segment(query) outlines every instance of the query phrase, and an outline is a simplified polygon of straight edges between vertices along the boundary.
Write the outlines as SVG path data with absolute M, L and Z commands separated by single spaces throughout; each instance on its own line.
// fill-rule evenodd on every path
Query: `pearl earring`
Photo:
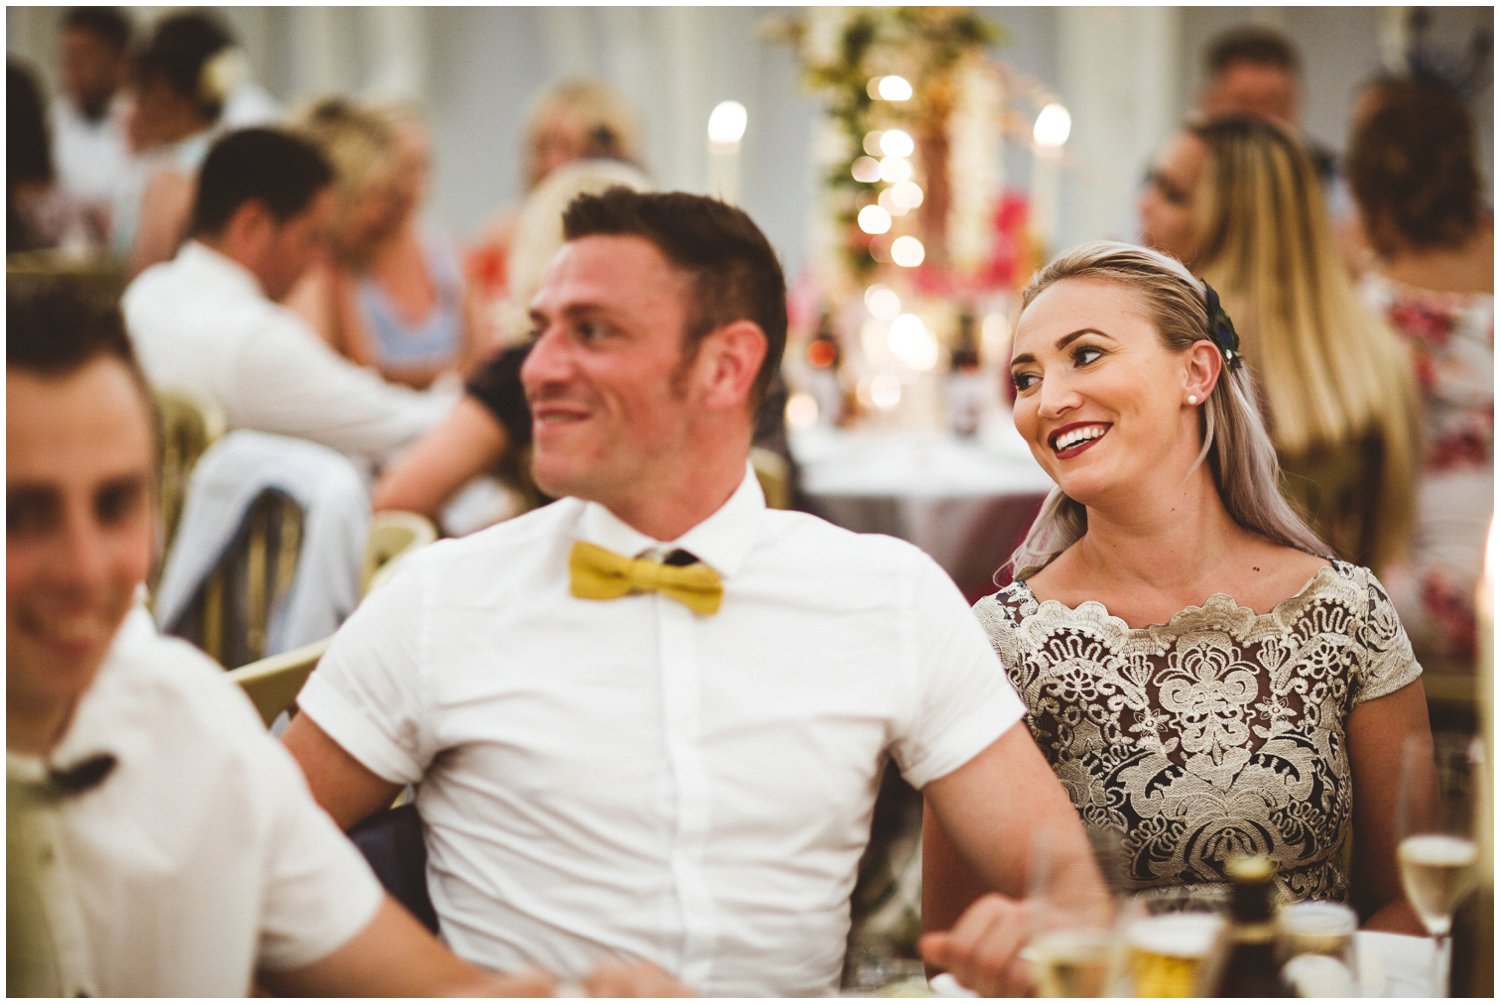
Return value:
M 1187 399 L 1188 405 L 1196 405 L 1199 400 L 1198 396 L 1194 394 L 1190 394 Z

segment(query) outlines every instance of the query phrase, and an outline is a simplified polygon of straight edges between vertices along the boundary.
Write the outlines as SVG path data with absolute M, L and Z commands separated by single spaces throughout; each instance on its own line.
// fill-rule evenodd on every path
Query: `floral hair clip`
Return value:
M 1226 365 L 1231 370 L 1238 369 L 1242 364 L 1242 357 L 1239 350 L 1240 340 L 1231 320 L 1221 305 L 1218 293 L 1200 276 L 1205 291 L 1208 323 L 1207 328 L 1208 337 L 1220 350 Z

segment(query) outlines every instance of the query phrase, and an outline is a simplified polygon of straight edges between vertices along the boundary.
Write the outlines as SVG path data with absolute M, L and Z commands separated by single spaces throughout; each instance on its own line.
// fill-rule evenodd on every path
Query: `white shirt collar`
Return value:
M 587 502 L 579 523 L 578 537 L 622 555 L 635 556 L 650 550 L 660 550 L 663 554 L 679 547 L 688 551 L 725 577 L 732 576 L 742 564 L 753 542 L 753 536 L 760 514 L 766 509 L 763 491 L 748 461 L 745 476 L 737 489 L 717 511 L 673 541 L 659 541 L 631 527 L 598 502 Z
M 192 268 L 207 270 L 216 274 L 216 278 L 240 287 L 239 292 L 261 299 L 267 298 L 258 278 L 240 262 L 195 239 L 186 242 L 178 252 L 177 259 Z

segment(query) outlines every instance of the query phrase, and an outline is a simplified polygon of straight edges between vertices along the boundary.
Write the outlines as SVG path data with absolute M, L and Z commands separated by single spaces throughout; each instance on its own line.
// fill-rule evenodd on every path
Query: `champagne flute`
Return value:
M 1472 884 L 1477 856 L 1474 813 L 1481 789 L 1482 749 L 1473 737 L 1448 734 L 1434 735 L 1430 752 L 1422 741 L 1409 738 L 1404 746 L 1398 803 L 1398 865 L 1405 895 L 1435 943 L 1432 976 L 1434 992 L 1443 985 L 1444 955 L 1455 909 Z

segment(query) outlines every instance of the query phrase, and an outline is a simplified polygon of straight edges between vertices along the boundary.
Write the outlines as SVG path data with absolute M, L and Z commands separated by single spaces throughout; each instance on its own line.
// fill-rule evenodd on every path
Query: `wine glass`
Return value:
M 1039 997 L 1105 997 L 1118 995 L 1117 982 L 1123 970 L 1123 960 L 1116 922 L 1115 885 L 1113 878 L 1118 873 L 1119 837 L 1115 832 L 1090 828 L 1088 834 L 1095 863 L 1104 879 L 1106 894 L 1094 901 L 1081 901 L 1058 881 L 1059 868 L 1052 852 L 1055 844 L 1046 830 L 1033 834 L 1028 898 L 1029 940 L 1021 955 L 1032 965 Z
M 1475 811 L 1482 788 L 1483 749 L 1473 737 L 1451 734 L 1434 735 L 1430 751 L 1421 739 L 1409 739 L 1404 743 L 1398 802 L 1398 865 L 1405 895 L 1435 943 L 1432 975 L 1434 992 L 1443 985 L 1444 953 L 1455 909 L 1472 884 L 1478 855 Z

